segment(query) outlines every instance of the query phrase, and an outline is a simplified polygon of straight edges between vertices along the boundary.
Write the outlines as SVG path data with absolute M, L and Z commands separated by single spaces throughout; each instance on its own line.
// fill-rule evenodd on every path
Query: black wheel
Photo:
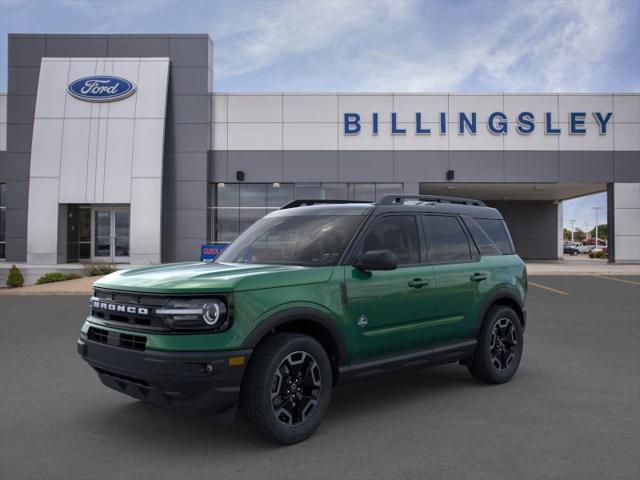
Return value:
M 246 423 L 257 434 L 271 441 L 283 444 L 292 444 L 307 439 L 320 424 L 327 410 L 331 396 L 332 380 L 331 366 L 327 353 L 316 340 L 308 336 L 290 333 L 275 334 L 261 343 L 253 354 L 243 382 L 241 396 L 241 409 Z
M 576 250 L 573 250 L 571 253 L 572 256 L 576 256 L 580 253 Z
M 476 352 L 468 367 L 472 375 L 481 381 L 498 384 L 507 382 L 513 377 L 519 365 L 523 349 L 523 337 L 521 324 L 518 316 L 510 307 L 498 306 L 490 309 L 486 316 L 477 338 L 478 343 Z

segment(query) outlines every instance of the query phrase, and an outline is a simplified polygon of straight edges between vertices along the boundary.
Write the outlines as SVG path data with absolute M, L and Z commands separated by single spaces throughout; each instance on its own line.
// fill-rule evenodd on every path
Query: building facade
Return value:
M 0 95 L 0 256 L 8 261 L 44 264 L 101 261 L 141 264 L 198 259 L 202 243 L 232 240 L 261 216 L 295 198 L 374 200 L 388 193 L 453 195 L 479 198 L 500 209 L 509 224 L 518 252 L 526 259 L 552 259 L 562 257 L 562 200 L 607 190 L 610 259 L 619 262 L 640 262 L 640 94 L 506 94 L 304 93 L 243 94 L 214 92 L 213 44 L 207 35 L 19 35 L 8 35 L 8 93 Z

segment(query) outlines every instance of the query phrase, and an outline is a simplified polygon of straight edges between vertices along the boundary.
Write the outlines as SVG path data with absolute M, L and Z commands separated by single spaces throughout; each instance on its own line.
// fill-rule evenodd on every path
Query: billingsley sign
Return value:
M 377 135 L 382 121 L 378 112 L 373 112 L 370 118 L 362 119 L 360 113 L 344 113 L 344 135 L 355 135 L 361 133 L 366 123 L 372 135 Z M 446 112 L 440 112 L 437 121 L 429 125 L 423 120 L 421 112 L 416 112 L 412 120 L 413 126 L 413 133 L 417 135 L 429 135 L 433 133 L 443 135 L 447 135 L 448 122 Z M 477 133 L 478 125 L 478 116 L 476 112 L 465 113 L 460 112 L 454 122 L 457 134 L 463 135 L 468 133 L 473 135 Z M 490 114 L 484 121 L 489 132 L 495 135 L 506 135 L 509 130 L 509 119 L 505 113 L 497 111 Z M 536 119 L 533 113 L 524 111 L 519 113 L 511 122 L 515 122 L 515 129 L 517 133 L 524 135 L 532 134 L 536 128 Z M 588 112 L 570 112 L 568 116 L 567 128 L 570 135 L 583 135 L 587 133 L 586 126 Z M 541 127 L 546 135 L 560 135 L 562 131 L 552 112 L 545 112 Z M 606 135 L 608 125 L 614 113 L 591 112 L 599 131 L 600 135 Z M 400 126 L 401 120 L 406 123 L 407 119 L 398 120 L 398 114 L 394 112 L 390 114 L 391 135 L 406 135 L 408 129 Z

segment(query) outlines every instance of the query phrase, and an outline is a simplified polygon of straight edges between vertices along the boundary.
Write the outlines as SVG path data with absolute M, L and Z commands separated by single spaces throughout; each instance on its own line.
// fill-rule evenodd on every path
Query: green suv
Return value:
M 304 440 L 318 427 L 328 408 L 333 386 L 407 368 L 457 362 L 466 366 L 474 377 L 489 383 L 504 383 L 513 377 L 522 356 L 527 280 L 524 262 L 517 256 L 501 213 L 479 201 L 446 196 L 387 196 L 375 203 L 320 200 L 297 200 L 262 218 L 232 242 L 214 263 L 183 263 L 144 267 L 110 274 L 95 283 L 89 313 L 77 342 L 78 353 L 91 365 L 105 385 L 143 401 L 163 406 L 213 410 L 222 417 L 232 420 L 238 405 L 248 426 L 261 436 L 286 445 Z

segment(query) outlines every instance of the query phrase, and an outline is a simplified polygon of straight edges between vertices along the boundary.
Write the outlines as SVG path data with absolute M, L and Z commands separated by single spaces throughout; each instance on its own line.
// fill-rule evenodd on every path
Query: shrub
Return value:
M 89 276 L 100 276 L 109 274 L 114 272 L 118 270 L 114 265 L 108 264 L 96 264 L 88 267 L 87 274 Z
M 605 256 L 605 252 L 602 250 L 596 250 L 598 251 L 593 251 L 589 252 L 589 257 L 592 258 L 602 258 Z
M 20 270 L 14 264 L 9 271 L 9 273 L 6 281 L 6 285 L 12 288 L 21 287 L 24 282 L 24 278 Z
M 50 272 L 41 276 L 36 282 L 36 284 L 45 284 L 63 281 L 76 279 L 81 278 L 81 275 L 74 273 Z

